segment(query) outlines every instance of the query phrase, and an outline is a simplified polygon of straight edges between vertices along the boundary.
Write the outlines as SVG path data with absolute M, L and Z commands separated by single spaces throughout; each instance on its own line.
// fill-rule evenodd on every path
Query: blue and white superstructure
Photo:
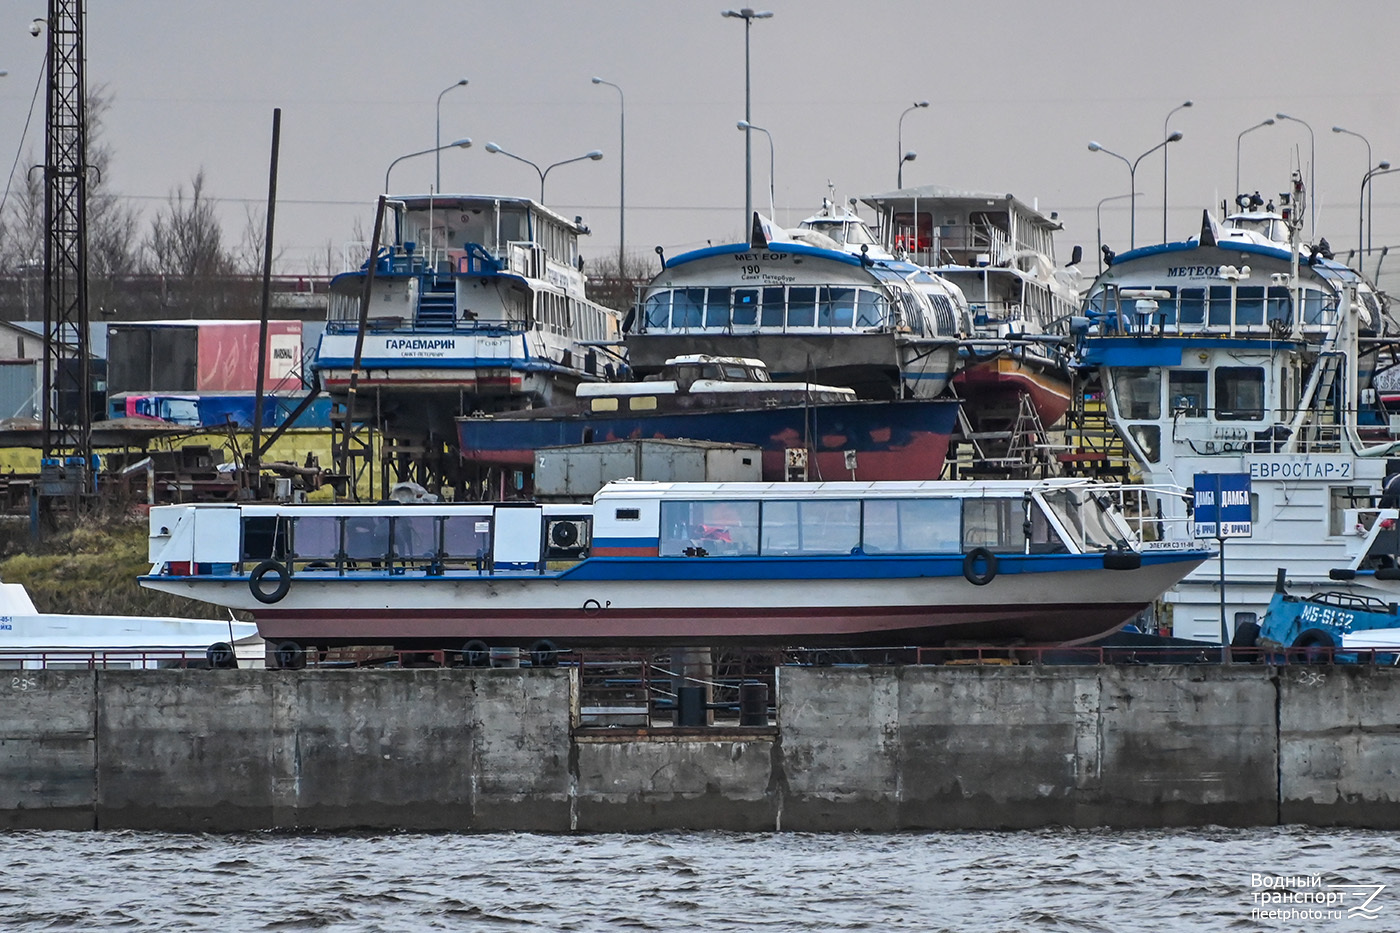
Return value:
M 750 242 L 698 249 L 666 260 L 663 269 L 645 288 L 625 339 L 630 365 L 640 376 L 660 372 L 667 360 L 690 352 L 761 359 L 776 379 L 817 382 L 850 387 L 863 398 L 933 398 L 942 393 L 953 373 L 967 307 L 960 293 L 916 265 L 869 253 L 850 253 L 829 240 L 805 242 L 756 214 Z
M 452 418 L 464 412 L 507 410 L 567 402 L 579 383 L 618 376 L 625 366 L 616 351 L 620 340 L 620 313 L 587 299 L 578 253 L 578 238 L 587 229 L 530 199 L 472 195 L 425 195 L 389 198 L 378 257 L 332 279 L 328 323 L 314 360 L 323 388 L 334 397 L 347 391 L 353 366 L 366 278 L 373 272 L 357 392 L 375 401 L 376 411 L 402 433 L 426 430 L 453 438 Z
M 1164 490 L 1145 511 L 1155 535 L 1145 548 L 1193 546 L 1190 516 L 1181 493 L 1199 473 L 1248 473 L 1252 483 L 1252 536 L 1226 542 L 1223 604 L 1216 560 L 1197 570 L 1167 595 L 1174 635 L 1218 642 L 1243 623 L 1258 623 L 1273 594 L 1276 568 L 1287 567 L 1290 581 L 1301 592 L 1338 588 L 1329 571 L 1356 565 L 1363 555 L 1388 459 L 1397 456 L 1399 435 L 1369 383 L 1391 329 L 1377 294 L 1357 272 L 1331 259 L 1324 245 L 1301 246 L 1301 183 L 1296 184 L 1282 211 L 1243 211 L 1220 224 L 1207 213 L 1199 237 L 1123 252 L 1093 283 L 1080 326 L 1079 364 L 1100 379 L 1110 419 L 1145 484 Z

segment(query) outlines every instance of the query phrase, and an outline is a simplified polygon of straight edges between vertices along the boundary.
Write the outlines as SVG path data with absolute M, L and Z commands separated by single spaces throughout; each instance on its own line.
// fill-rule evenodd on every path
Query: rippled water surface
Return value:
M 1400 843 L 1384 832 L 1283 829 L 1161 832 L 1066 831 L 881 835 L 687 834 L 556 836 L 520 835 L 180 835 L 124 832 L 0 834 L 0 928 L 8 930 L 636 930 L 771 931 L 914 930 L 925 931 L 1400 930 Z M 1286 919 L 1257 918 L 1254 875 L 1321 876 L 1325 884 L 1387 885 L 1362 912 Z

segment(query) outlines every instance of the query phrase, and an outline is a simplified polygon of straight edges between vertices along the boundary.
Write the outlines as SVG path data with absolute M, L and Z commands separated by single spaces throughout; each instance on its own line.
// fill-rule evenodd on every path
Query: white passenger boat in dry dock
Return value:
M 1136 537 L 1114 505 L 1116 488 L 1073 480 L 835 483 L 611 483 L 585 504 L 241 505 L 156 507 L 151 512 L 151 573 L 140 580 L 147 587 L 248 611 L 284 663 L 295 663 L 305 649 L 351 644 L 459 648 L 479 657 L 488 646 L 684 644 L 849 645 L 935 644 L 953 640 L 1063 644 L 1108 633 L 1148 605 L 1208 556 L 1198 549 L 1139 553 Z
M 625 339 L 630 367 L 641 376 L 659 372 L 669 358 L 696 352 L 761 359 L 778 380 L 818 382 L 849 387 L 866 399 L 939 397 L 953 374 L 964 311 L 961 294 L 914 265 L 870 253 L 852 254 L 825 237 L 804 240 L 755 213 L 750 242 L 709 247 L 666 259 L 662 270 L 645 288 Z
M 468 411 L 498 411 L 569 402 L 578 383 L 604 379 L 622 369 L 621 359 L 602 347 L 619 343 L 621 314 L 586 298 L 584 277 L 578 268 L 578 238 L 588 230 L 528 198 L 475 195 L 422 195 L 389 198 L 379 254 L 370 264 L 366 249 L 353 260 L 364 264 L 332 279 L 328 322 L 314 361 L 323 389 L 338 401 L 345 398 L 359 351 L 358 393 L 396 433 L 455 439 L 453 417 Z M 361 301 L 370 278 L 365 333 L 360 333 Z

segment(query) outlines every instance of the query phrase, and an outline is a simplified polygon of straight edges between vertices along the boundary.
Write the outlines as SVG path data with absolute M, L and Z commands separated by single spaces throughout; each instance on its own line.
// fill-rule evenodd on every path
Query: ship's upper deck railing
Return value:
M 1101 334 L 1148 334 L 1168 336 L 1194 336 L 1204 334 L 1240 336 L 1274 336 L 1291 331 L 1294 323 L 1295 295 L 1286 285 L 1240 285 L 1224 282 L 1212 286 L 1140 285 L 1108 285 L 1092 292 L 1085 303 L 1088 317 L 1099 325 Z M 1334 331 L 1339 321 L 1339 298 L 1312 287 L 1301 290 L 1302 310 L 1300 324 L 1303 334 L 1326 335 Z

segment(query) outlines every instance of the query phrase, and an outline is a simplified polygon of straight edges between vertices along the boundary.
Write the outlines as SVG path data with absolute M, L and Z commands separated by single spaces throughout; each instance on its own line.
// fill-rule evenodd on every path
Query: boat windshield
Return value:
M 1084 489 L 1065 488 L 1047 491 L 1042 496 L 1047 507 L 1058 519 L 1081 551 L 1094 551 L 1124 545 L 1126 536 L 1109 511 L 1112 501 L 1103 494 Z
M 843 221 L 813 221 L 805 225 L 810 229 L 826 235 L 836 242 L 854 246 L 866 245 L 873 246 L 878 245 L 868 228 L 863 222 Z

